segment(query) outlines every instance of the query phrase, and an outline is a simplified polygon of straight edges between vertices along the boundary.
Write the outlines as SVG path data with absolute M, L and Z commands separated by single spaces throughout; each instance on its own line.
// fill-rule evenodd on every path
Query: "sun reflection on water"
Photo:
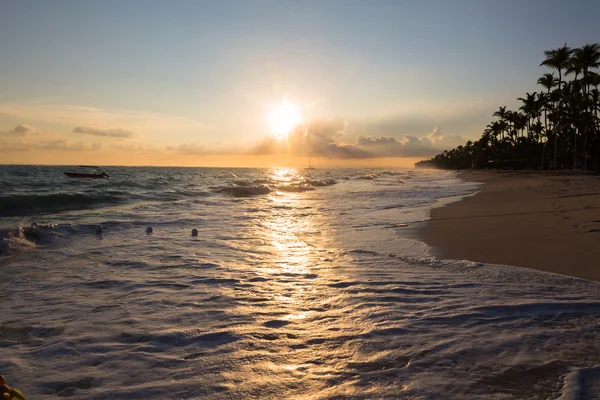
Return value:
M 285 393 L 316 394 L 330 386 L 329 380 L 343 373 L 344 367 L 354 356 L 357 345 L 353 342 L 346 343 L 345 335 L 349 332 L 363 332 L 362 323 L 354 317 L 351 321 L 339 305 L 345 301 L 347 295 L 338 293 L 334 283 L 345 275 L 336 266 L 346 257 L 343 252 L 332 248 L 330 242 L 333 230 L 330 217 L 324 213 L 318 192 L 308 191 L 278 190 L 261 199 L 260 219 L 251 229 L 258 247 L 247 249 L 257 256 L 249 266 L 252 272 L 250 279 L 251 290 L 243 289 L 226 291 L 226 295 L 236 298 L 237 304 L 234 314 L 251 316 L 253 323 L 236 329 L 239 335 L 250 338 L 250 343 L 238 345 L 239 357 L 253 359 L 252 363 L 245 364 L 235 373 L 224 373 L 225 378 L 236 379 L 243 375 L 245 384 L 258 389 L 259 397 L 272 398 L 299 398 L 279 395 Z M 285 187 L 308 184 L 300 171 L 292 168 L 273 168 L 266 180 Z
M 276 180 L 285 181 L 289 181 L 295 178 L 299 177 L 298 171 L 296 169 L 292 168 L 274 168 L 272 172 L 271 179 Z
M 311 230 L 311 216 L 298 211 L 304 207 L 303 194 L 295 193 L 284 193 L 278 192 L 270 195 L 270 200 L 273 204 L 269 218 L 263 221 L 263 226 L 272 246 L 276 253 L 272 262 L 283 272 L 300 274 L 307 273 L 311 262 L 311 246 L 301 237 L 307 232 Z M 273 170 L 271 179 L 275 181 L 290 183 L 297 181 L 300 177 L 298 170 L 290 168 L 279 168 Z

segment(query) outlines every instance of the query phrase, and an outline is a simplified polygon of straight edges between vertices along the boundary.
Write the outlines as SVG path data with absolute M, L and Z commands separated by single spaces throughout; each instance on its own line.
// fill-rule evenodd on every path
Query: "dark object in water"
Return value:
M 95 179 L 102 178 L 108 178 L 109 176 L 104 172 L 97 174 L 99 173 L 92 173 L 90 174 L 84 173 L 66 172 L 65 170 L 64 174 L 69 177 L 74 178 L 97 178 Z
M 89 178 L 100 179 L 110 177 L 105 172 L 101 171 L 99 167 L 89 166 L 78 166 L 81 168 L 86 168 L 91 169 L 91 172 L 79 172 L 65 171 L 64 174 L 69 177 L 74 178 Z

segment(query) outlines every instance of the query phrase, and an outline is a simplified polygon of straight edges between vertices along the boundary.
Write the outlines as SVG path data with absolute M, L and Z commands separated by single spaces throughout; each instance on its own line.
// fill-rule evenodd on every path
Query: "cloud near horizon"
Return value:
M 151 143 L 140 141 L 138 133 L 118 128 L 103 129 L 81 126 L 75 127 L 71 133 L 40 131 L 25 122 L 8 131 L 0 131 L 0 150 L 21 152 L 31 150 L 86 151 L 100 151 L 104 153 L 173 154 L 178 154 L 183 156 L 208 155 L 218 156 L 222 155 L 281 156 L 306 157 L 310 154 L 315 157 L 343 160 L 379 158 L 430 157 L 443 151 L 465 143 L 466 139 L 460 136 L 445 135 L 437 125 L 430 133 L 421 136 L 411 135 L 404 135 L 400 138 L 392 136 L 349 135 L 353 128 L 345 119 L 338 118 L 328 120 L 312 121 L 309 126 L 299 127 L 290 133 L 286 139 L 268 137 L 254 144 L 246 144 L 226 142 L 193 142 L 157 147 Z M 75 134 L 97 137 L 99 141 L 92 143 L 80 140 Z
M 47 132 L 42 132 L 33 127 L 25 123 L 16 126 L 14 129 L 0 133 L 6 140 L 0 141 L 0 150 L 24 152 L 32 150 L 47 150 L 70 151 L 97 151 L 102 148 L 102 144 L 98 142 L 93 143 L 89 143 L 82 141 L 74 141 L 57 133 Z
M 347 133 L 348 123 L 341 118 L 327 121 L 313 122 L 309 128 L 299 128 L 288 135 L 287 141 L 279 140 L 275 138 L 267 138 L 252 149 L 249 153 L 259 155 L 278 154 L 286 152 L 298 156 L 311 154 L 316 157 L 322 157 L 340 159 L 356 159 L 390 157 L 431 157 L 443 151 L 465 143 L 467 140 L 457 135 L 444 135 L 437 126 L 425 136 L 405 135 L 401 140 L 391 136 L 357 136 L 354 143 L 344 143 L 343 140 Z
M 185 143 L 178 146 L 166 146 L 166 151 L 187 155 L 227 155 L 244 154 L 245 151 L 237 146 L 227 143 Z
M 118 138 L 134 138 L 138 136 L 138 134 L 132 131 L 116 128 L 102 129 L 84 126 L 78 126 L 73 129 L 73 133 L 83 134 L 96 136 Z
M 17 125 L 14 129 L 7 131 L 0 131 L 0 135 L 9 136 L 20 136 L 20 137 L 32 134 L 37 134 L 37 130 L 32 127 L 28 124 L 26 123 L 25 123 Z

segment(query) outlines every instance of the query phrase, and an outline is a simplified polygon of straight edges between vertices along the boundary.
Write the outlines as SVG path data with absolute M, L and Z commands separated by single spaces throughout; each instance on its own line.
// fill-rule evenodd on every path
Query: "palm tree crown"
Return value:
M 562 83 L 562 70 L 568 69 L 571 64 L 571 55 L 573 51 L 571 48 L 567 47 L 565 42 L 565 45 L 563 47 L 556 49 L 544 51 L 546 58 L 539 66 L 546 66 L 552 69 L 556 69 L 559 74 L 559 88 Z

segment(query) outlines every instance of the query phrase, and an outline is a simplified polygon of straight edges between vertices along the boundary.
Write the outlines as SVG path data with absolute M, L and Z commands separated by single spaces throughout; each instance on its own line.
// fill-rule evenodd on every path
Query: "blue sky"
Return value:
M 201 153 L 239 151 L 269 135 L 265 116 L 285 96 L 300 108 L 304 120 L 346 120 L 343 140 L 351 144 L 357 136 L 392 136 L 401 141 L 405 135 L 425 136 L 436 127 L 448 137 L 477 138 L 498 105 L 518 106 L 517 97 L 538 89 L 534 83 L 546 69 L 539 67 L 544 50 L 562 46 L 566 42 L 572 47 L 600 41 L 600 1 L 521 0 L 325 1 L 140 1 L 16 1 L 0 0 L 0 72 L 3 80 L 0 95 L 0 132 L 8 132 L 25 123 L 39 138 L 86 145 L 100 139 L 102 151 L 154 151 L 191 145 Z M 136 133 L 129 138 L 73 133 L 74 128 L 84 126 L 100 130 L 119 129 Z M 21 137 L 22 148 L 29 143 Z

